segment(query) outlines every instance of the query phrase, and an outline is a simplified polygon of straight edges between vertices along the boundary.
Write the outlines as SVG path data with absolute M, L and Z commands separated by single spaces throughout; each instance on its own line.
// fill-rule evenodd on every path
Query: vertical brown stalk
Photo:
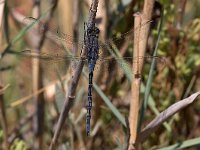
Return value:
M 33 119 L 34 119 L 34 129 L 36 140 L 35 138 L 35 143 L 34 148 L 37 149 L 43 149 L 43 139 L 44 121 L 44 98 L 43 93 L 38 94 L 40 95 L 34 96 L 35 101 L 36 113 L 36 114 Z M 32 71 L 33 89 L 33 93 L 37 91 L 43 87 L 42 78 L 42 70 L 40 62 L 40 60 L 36 58 L 32 58 Z M 38 18 L 40 15 L 40 1 L 38 0 L 33 1 L 35 2 L 32 13 L 32 15 L 34 18 Z M 38 53 L 40 52 L 40 42 L 36 43 L 35 42 L 34 49 L 37 54 Z M 38 38 L 38 41 L 40 41 L 39 29 L 39 25 L 37 29 L 38 35 L 36 38 Z
M 34 126 L 36 138 L 36 142 L 35 149 L 43 149 L 43 142 L 44 144 L 43 137 L 44 127 L 45 109 L 45 102 L 43 93 L 41 93 L 33 98 L 35 98 L 36 105 L 36 115 L 34 118 Z M 43 72 L 41 63 L 39 59 L 35 58 L 33 58 L 32 61 L 33 71 L 32 69 L 33 81 L 33 94 L 43 88 Z M 36 37 L 37 38 L 37 42 L 35 42 L 34 47 L 35 52 L 39 54 L 40 53 L 44 43 L 46 35 L 47 30 L 44 30 L 43 33 L 39 34 L 40 32 L 40 27 L 38 26 L 36 30 L 37 30 L 38 33 Z M 32 15 L 35 19 L 36 18 L 40 17 L 40 0 L 35 0 Z M 45 23 L 46 26 L 48 26 L 48 24 L 53 15 L 55 9 L 57 5 L 57 0 L 53 0 L 52 2 L 51 0 L 52 7 L 47 17 L 47 21 Z
M 139 45 L 141 21 L 141 14 L 136 14 L 135 17 L 135 28 L 137 28 L 137 30 L 135 30 L 134 37 L 134 50 L 133 54 L 135 58 L 136 56 L 136 63 L 133 63 L 133 68 L 134 72 L 133 75 L 134 75 L 132 83 L 132 99 L 130 103 L 129 123 L 130 129 L 129 147 L 128 149 L 130 150 L 135 149 L 135 144 L 137 133 L 138 111 L 139 112 L 140 87 L 141 77 L 141 67 L 140 65 L 142 60 L 140 59 L 139 58 L 140 55 L 139 52 L 140 45 Z
M 9 149 L 8 138 L 8 131 L 7 124 L 6 113 L 5 109 L 3 96 L 3 92 L 0 92 L 0 117 L 1 125 L 3 132 L 4 141 L 3 145 L 3 149 L 7 150 Z M 0 91 L 2 91 L 3 87 L 1 85 L 0 87 Z
M 129 123 L 130 129 L 129 145 L 128 148 L 129 150 L 136 149 L 137 149 L 137 145 L 136 140 L 138 136 L 137 133 L 137 127 L 139 111 L 140 95 L 141 76 L 144 62 L 144 59 L 140 59 L 144 57 L 147 45 L 148 36 L 149 32 L 150 24 L 148 24 L 144 26 L 141 27 L 141 25 L 145 23 L 150 20 L 151 20 L 154 3 L 154 0 L 146 0 L 144 4 L 143 13 L 141 14 L 137 13 L 136 15 L 135 13 L 135 28 L 137 28 L 134 33 L 134 50 L 133 54 L 136 59 L 133 64 L 133 71 L 132 92 L 132 99 L 130 103 Z
M 142 14 L 142 25 L 151 20 L 152 19 L 152 15 L 154 6 L 155 0 L 145 0 Z M 146 51 L 147 44 L 150 28 L 150 23 L 147 24 L 141 28 L 141 31 L 140 36 L 141 34 L 140 41 L 140 50 L 141 56 L 144 56 Z M 142 65 L 143 67 L 143 64 Z
M 73 53 L 75 56 L 78 52 L 78 45 L 79 33 L 79 29 L 78 31 L 79 27 L 79 15 L 80 11 L 79 13 L 80 7 L 80 0 L 74 0 L 73 3 L 73 15 L 74 13 L 73 18 L 73 28 L 72 26 L 73 30 Z

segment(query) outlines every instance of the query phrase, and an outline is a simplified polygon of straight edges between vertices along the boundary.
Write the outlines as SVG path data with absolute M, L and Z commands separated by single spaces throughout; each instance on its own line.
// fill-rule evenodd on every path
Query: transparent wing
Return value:
M 97 60 L 96 64 L 96 68 L 99 68 L 100 65 L 104 66 L 109 69 L 114 65 L 112 64 L 117 64 L 121 66 L 122 67 L 126 67 L 127 65 L 131 66 L 134 64 L 140 63 L 141 60 L 145 61 L 144 62 L 144 64 L 151 64 L 154 59 L 156 63 L 156 64 L 160 66 L 161 68 L 165 67 L 166 63 L 165 58 L 163 57 L 157 56 L 131 57 L 120 57 L 112 56 L 108 56 L 106 57 L 101 57 Z M 58 62 L 65 62 L 69 64 L 74 63 L 72 64 L 77 64 L 81 59 L 81 57 L 72 55 L 73 54 L 69 54 L 64 50 L 56 50 L 60 52 L 61 53 L 46 53 L 42 52 L 38 53 L 33 50 L 23 50 L 25 51 L 18 52 L 12 51 L 8 51 L 9 53 L 17 55 L 24 57 L 40 59 L 41 61 L 46 63 L 46 64 L 54 62 L 54 63 Z M 87 60 L 85 57 L 84 59 L 83 59 L 87 64 Z M 74 67 L 73 65 L 72 67 Z
M 80 52 L 82 47 L 83 47 L 84 42 L 83 41 L 84 37 L 80 37 L 81 40 L 76 39 L 74 38 L 73 40 L 72 36 L 60 31 L 60 29 L 54 25 L 48 24 L 48 25 L 44 23 L 40 20 L 32 17 L 27 17 L 22 21 L 27 25 L 34 23 L 32 22 L 37 22 L 35 26 L 39 27 L 39 33 L 44 33 L 42 32 L 47 31 L 47 37 L 57 40 L 64 41 L 66 45 L 67 49 L 73 49 L 73 41 L 79 41 L 77 42 L 78 46 L 78 51 Z M 108 50 L 108 47 L 112 47 L 112 45 L 111 43 L 119 44 L 124 41 L 124 40 L 133 42 L 134 34 L 135 31 L 144 27 L 152 22 L 153 22 L 153 20 L 149 20 L 141 25 L 140 27 L 135 27 L 137 28 L 132 27 L 128 32 L 122 34 L 118 34 L 118 36 L 111 38 L 103 42 L 101 41 L 99 41 L 99 45 L 100 49 L 99 53 L 101 54 L 101 53 L 105 54 L 106 53 L 102 50 Z
M 45 30 L 47 30 L 47 36 L 53 39 L 53 40 L 64 41 L 66 45 L 65 44 L 65 49 L 58 45 L 55 49 L 48 48 L 38 54 L 33 50 L 26 50 L 21 52 L 15 53 L 17 52 L 11 52 L 14 54 L 20 55 L 26 57 L 30 57 L 40 59 L 44 66 L 48 66 L 52 67 L 52 64 L 58 64 L 62 62 L 66 63 L 67 64 L 71 64 L 70 67 L 74 69 L 76 64 L 80 61 L 80 59 L 79 55 L 83 46 L 83 41 L 78 40 L 78 48 L 79 50 L 78 55 L 71 55 L 68 53 L 72 52 L 73 46 L 73 40 L 72 36 L 66 34 L 60 31 L 59 28 L 49 24 L 48 26 L 46 25 L 41 21 L 37 19 L 31 17 L 27 17 L 24 19 L 24 23 L 28 25 L 34 22 L 38 22 L 35 24 L 40 27 L 39 28 L 40 33 L 41 33 Z M 138 62 L 138 59 L 144 59 L 145 63 L 146 64 L 150 64 L 153 59 L 156 59 L 156 61 L 158 65 L 164 67 L 165 63 L 162 58 L 155 56 L 157 57 L 147 56 L 138 58 L 128 57 L 119 57 L 108 54 L 109 48 L 112 52 L 112 43 L 118 44 L 120 42 L 125 40 L 127 41 L 131 41 L 133 44 L 133 32 L 138 29 L 136 28 L 126 32 L 126 33 L 105 42 L 104 43 L 100 42 L 100 47 L 99 58 L 97 61 L 96 66 L 96 70 L 97 70 L 103 66 L 109 70 L 112 70 L 112 67 L 118 65 L 119 67 L 120 65 L 123 70 L 131 70 L 126 68 L 131 68 L 130 66 L 133 64 Z M 141 26 L 145 26 L 153 21 L 148 21 Z M 86 58 L 84 62 L 87 62 Z M 130 75 L 132 71 L 129 71 Z
M 131 67 L 138 63 L 138 65 L 141 61 L 142 59 L 144 62 L 144 66 L 149 68 L 150 70 L 150 66 L 153 61 L 155 61 L 155 63 L 156 69 L 163 70 L 166 64 L 165 58 L 164 57 L 154 56 L 146 56 L 144 57 L 138 57 L 140 58 L 132 57 L 123 57 L 119 58 L 111 57 L 103 59 L 99 59 L 97 62 L 96 67 L 98 69 L 102 67 L 106 69 L 106 71 L 111 72 L 117 68 L 121 75 L 122 73 L 125 74 L 128 78 L 132 78 L 133 74 L 134 67 Z M 140 66 L 139 64 L 138 66 Z
M 32 17 L 28 17 L 24 18 L 23 22 L 25 25 L 29 25 L 35 22 L 36 22 L 36 23 L 33 28 L 33 29 L 37 28 L 37 30 L 34 30 L 35 34 L 42 34 L 44 31 L 48 31 L 46 33 L 47 38 L 51 39 L 49 40 L 54 40 L 59 41 L 64 43 L 66 48 L 69 50 L 72 50 L 73 48 L 73 40 L 72 36 L 69 35 L 65 33 L 60 31 L 59 28 L 53 25 L 49 24 L 48 25 L 42 22 L 42 21 Z M 77 43 L 78 47 L 78 51 L 80 52 L 82 47 L 83 47 L 83 41 L 80 41 L 80 39 Z M 75 42 L 78 39 L 74 39 Z M 39 30 L 39 33 L 38 32 Z
M 68 71 L 73 72 L 77 63 L 81 60 L 80 59 L 79 57 L 75 57 L 71 55 L 63 54 L 59 53 L 55 54 L 40 52 L 42 53 L 37 53 L 33 50 L 25 50 L 20 52 L 12 51 L 10 49 L 9 54 L 11 54 L 17 56 L 17 60 L 20 62 L 29 62 L 29 66 L 30 68 L 34 66 L 33 65 L 31 62 L 35 59 L 35 60 L 39 60 L 39 62 L 42 67 L 42 71 L 45 75 L 45 77 L 50 78 L 50 80 L 58 79 L 57 78 L 59 73 L 61 77 L 63 74 L 64 76 L 67 72 Z M 29 70 L 29 72 L 25 74 L 29 74 L 29 76 L 31 76 L 31 72 Z

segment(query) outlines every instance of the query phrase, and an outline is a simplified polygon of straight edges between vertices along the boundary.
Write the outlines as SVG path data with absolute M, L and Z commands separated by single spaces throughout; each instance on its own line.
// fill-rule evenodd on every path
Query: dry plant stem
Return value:
M 150 134 L 155 132 L 162 123 L 164 122 L 176 113 L 183 109 L 184 108 L 188 106 L 192 103 L 194 103 L 197 98 L 200 94 L 200 90 L 199 92 L 197 92 L 186 98 L 182 100 L 180 100 L 176 103 L 172 105 L 162 112 L 161 112 L 159 116 L 158 116 L 145 127 L 140 134 L 139 139 L 138 137 L 137 142 L 141 142 L 141 143 L 145 141 L 150 135 Z
M 73 54 L 76 55 L 78 51 L 78 44 L 79 32 L 78 28 L 79 30 L 79 15 L 80 11 L 79 13 L 80 7 L 80 1 L 78 0 L 74 0 L 73 3 L 73 15 L 74 13 L 73 18 Z
M 143 59 L 139 59 L 140 56 L 140 58 L 144 57 L 147 45 L 148 36 L 149 32 L 150 24 L 148 24 L 142 27 L 140 26 L 152 18 L 152 13 L 154 5 L 154 0 L 145 0 L 143 11 L 143 13 L 141 14 L 135 14 L 135 27 L 140 27 L 138 31 L 137 29 L 134 33 L 134 51 L 133 53 L 134 57 L 138 58 L 137 61 L 137 63 L 133 64 L 133 71 L 134 69 L 133 75 L 134 75 L 132 83 L 132 99 L 130 103 L 129 123 L 130 129 L 130 134 L 129 143 L 128 150 L 137 149 L 137 145 L 136 141 L 137 137 L 137 125 L 138 121 L 139 105 L 140 93 L 141 77 L 144 61 Z
M 140 39 L 141 37 L 140 44 L 140 56 L 144 56 L 146 51 L 147 44 L 149 33 L 150 28 L 150 24 L 151 23 L 147 24 L 141 28 Z M 142 14 L 142 24 L 144 24 L 150 20 L 152 19 L 153 10 L 154 6 L 155 0 L 145 0 L 144 5 L 144 6 Z M 143 66 L 143 63 L 140 65 Z
M 137 63 L 133 64 L 134 75 L 132 83 L 132 99 L 130 103 L 130 109 L 129 120 L 130 134 L 129 141 L 129 145 L 128 149 L 130 150 L 135 149 L 135 144 L 137 133 L 137 125 L 138 119 L 139 103 L 140 89 L 141 75 L 141 71 L 139 65 L 141 61 L 141 59 L 139 59 L 138 58 Z M 139 45 L 140 33 L 140 28 L 139 29 L 139 30 L 136 30 L 134 34 L 134 53 L 134 57 L 139 58 Z M 141 14 L 136 14 L 135 17 L 135 27 L 141 27 L 140 26 L 141 24 Z
M 43 149 L 43 141 L 44 123 L 45 104 L 44 96 L 43 93 L 41 93 L 37 96 L 35 96 L 36 102 L 36 116 L 34 117 L 34 121 L 36 138 L 36 142 L 35 149 Z M 42 67 L 39 59 L 34 59 L 33 57 L 32 61 L 33 67 L 33 93 L 37 91 L 42 88 L 43 88 L 43 82 L 42 84 L 43 78 L 43 76 Z M 40 52 L 45 40 L 46 31 L 45 29 L 41 36 L 38 34 L 38 36 L 39 42 L 34 45 L 34 50 L 35 48 L 36 53 L 40 53 Z M 40 1 L 38 1 L 36 0 L 34 4 L 33 11 L 33 16 L 34 18 L 38 18 L 40 15 Z M 53 6 L 49 13 L 49 15 L 46 22 L 46 25 L 48 25 L 48 23 L 52 16 L 57 4 L 57 0 L 55 0 L 51 2 L 53 2 Z M 37 31 L 39 32 L 40 31 L 39 26 L 38 27 Z
M 34 148 L 37 149 L 43 149 L 43 141 L 44 117 L 44 98 L 42 93 L 40 93 L 40 94 L 34 97 L 35 101 L 36 113 L 33 119 L 34 123 L 35 140 L 35 143 Z M 33 88 L 33 93 L 37 91 L 43 87 L 42 80 L 42 69 L 40 64 L 40 60 L 35 58 L 33 58 L 32 61 L 32 70 Z M 33 12 L 32 10 L 33 17 L 38 18 L 40 15 L 40 0 L 37 4 L 36 2 L 33 8 Z M 35 43 L 34 47 L 34 51 L 35 49 L 36 53 L 39 53 L 40 51 L 40 43 Z M 37 30 L 39 34 L 39 26 L 37 29 Z M 40 36 L 35 37 L 38 38 L 40 41 Z
M 8 84 L 2 88 L 0 88 L 0 95 L 2 95 L 10 86 L 10 84 Z
M 6 113 L 4 104 L 3 93 L 0 93 L 0 117 L 1 125 L 3 132 L 3 138 L 4 140 L 3 145 L 3 149 L 7 150 L 9 149 L 8 138 L 8 131 L 7 124 Z M 0 86 L 0 90 L 1 90 L 4 88 Z
M 72 75 L 72 80 L 70 86 L 67 97 L 65 99 L 64 105 L 58 120 L 55 132 L 49 149 L 51 150 L 54 149 L 59 136 L 63 125 L 65 120 L 68 115 L 68 113 L 73 104 L 75 92 L 83 67 L 84 63 L 84 54 L 86 54 L 87 49 L 84 45 L 83 50 L 83 55 L 80 61 L 77 66 L 73 76 Z M 93 0 L 92 3 L 91 8 L 90 6 L 89 18 L 87 23 L 89 27 L 94 24 L 95 24 L 95 20 L 98 4 L 98 0 Z

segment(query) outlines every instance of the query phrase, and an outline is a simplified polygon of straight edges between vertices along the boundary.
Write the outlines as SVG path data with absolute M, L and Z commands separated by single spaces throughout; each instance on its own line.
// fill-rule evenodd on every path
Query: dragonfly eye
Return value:
M 96 34 L 99 34 L 100 32 L 100 31 L 97 27 L 96 29 Z

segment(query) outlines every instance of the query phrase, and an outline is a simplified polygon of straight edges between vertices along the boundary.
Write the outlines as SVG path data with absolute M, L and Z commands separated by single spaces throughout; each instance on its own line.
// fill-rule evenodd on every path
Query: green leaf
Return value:
M 196 138 L 188 140 L 181 142 L 179 142 L 175 144 L 170 146 L 157 149 L 158 150 L 177 150 L 182 149 L 193 146 L 198 145 L 200 144 L 200 137 L 199 137 L 197 138 Z
M 13 150 L 27 150 L 28 148 L 26 144 L 23 140 L 17 139 L 16 138 L 13 144 L 12 144 L 10 149 Z

